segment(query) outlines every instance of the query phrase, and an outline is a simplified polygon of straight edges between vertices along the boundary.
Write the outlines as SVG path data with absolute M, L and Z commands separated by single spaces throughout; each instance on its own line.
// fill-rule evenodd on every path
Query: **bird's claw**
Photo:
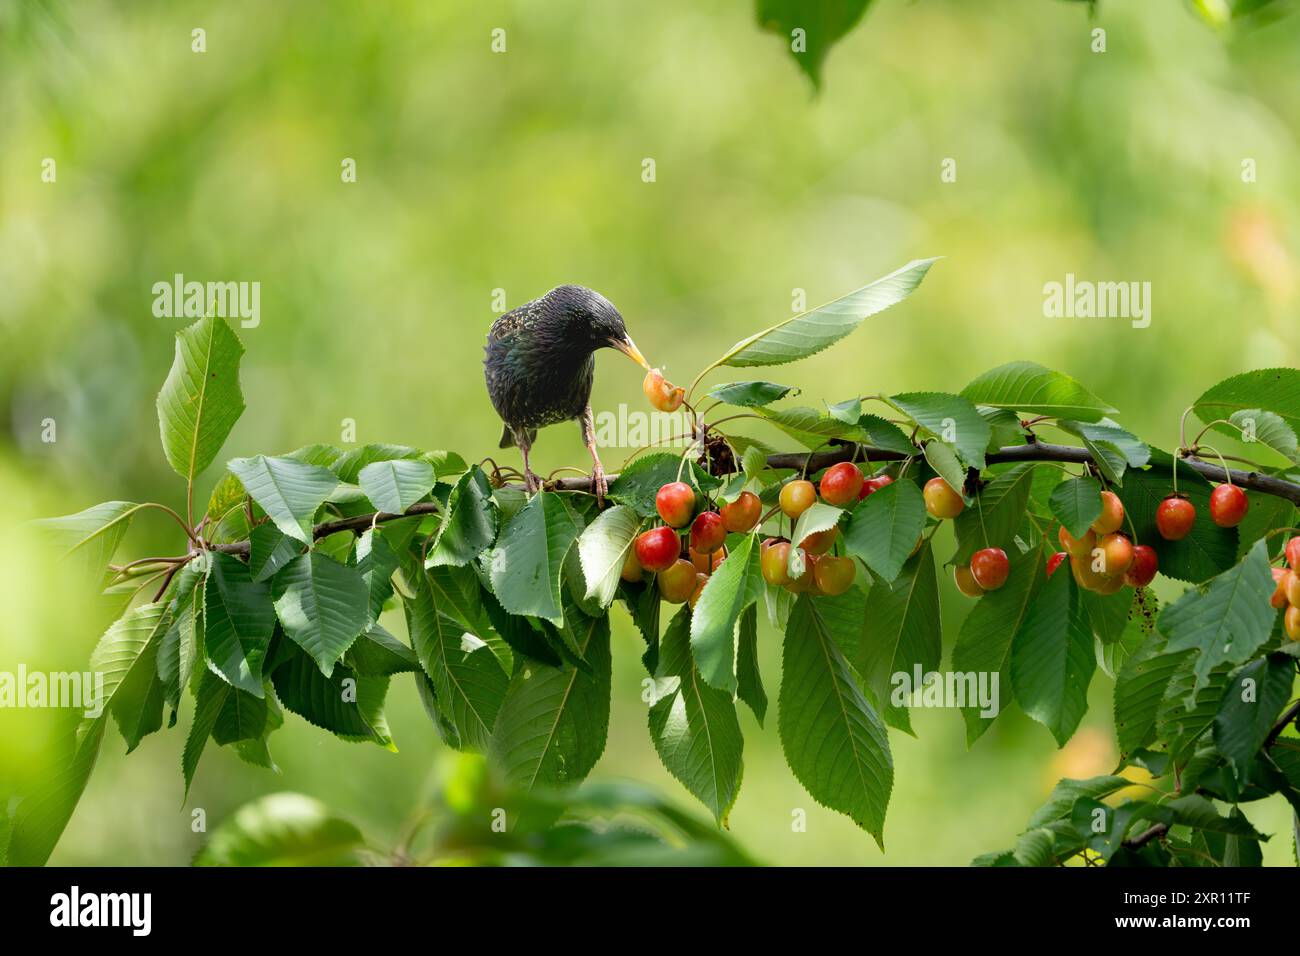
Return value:
M 591 483 L 592 493 L 596 496 L 598 507 L 603 508 L 604 504 L 604 500 L 608 492 L 608 483 L 603 470 L 603 466 L 598 462 L 593 465 L 591 476 Z

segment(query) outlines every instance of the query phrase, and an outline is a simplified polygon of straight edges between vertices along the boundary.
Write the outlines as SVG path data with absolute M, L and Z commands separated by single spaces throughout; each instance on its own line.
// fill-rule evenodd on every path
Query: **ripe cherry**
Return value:
M 817 559 L 813 569 L 816 584 L 819 591 L 825 595 L 834 596 L 845 593 L 852 585 L 856 574 L 856 565 L 852 558 L 826 555 Z
M 1088 558 L 1096 545 L 1096 534 L 1090 529 L 1085 532 L 1083 536 L 1075 539 L 1065 527 L 1061 526 L 1058 532 L 1058 540 L 1061 546 L 1072 556 L 1076 558 Z
M 996 590 L 1004 585 L 1009 575 L 1009 560 L 1004 550 L 1000 548 L 986 548 L 978 551 L 973 555 L 970 564 L 971 573 L 976 583 L 985 591 Z
M 1124 508 L 1120 498 L 1111 491 L 1105 490 L 1101 492 L 1102 511 L 1098 518 L 1092 523 L 1091 528 L 1099 537 L 1118 531 L 1123 524 L 1124 518 Z
M 1093 591 L 1097 591 L 1107 583 L 1107 579 L 1092 569 L 1093 560 L 1091 556 L 1077 557 L 1072 555 L 1069 563 L 1076 582 L 1082 589 Z
M 1064 561 L 1068 559 L 1069 555 L 1068 551 L 1060 551 L 1052 554 L 1047 561 L 1047 568 L 1046 572 L 1048 577 L 1052 575 L 1060 565 Z
M 782 512 L 791 519 L 796 519 L 816 502 L 817 494 L 815 486 L 809 481 L 800 479 L 789 482 L 782 487 L 779 496 L 779 502 Z
M 1162 500 L 1156 511 L 1156 524 L 1159 532 L 1166 540 L 1175 541 L 1183 539 L 1191 531 L 1195 518 L 1195 507 L 1186 497 L 1171 495 Z
M 1289 639 L 1293 641 L 1300 641 L 1300 607 L 1292 605 L 1287 608 L 1284 618 L 1284 629 Z
M 1275 584 L 1275 589 L 1270 599 L 1270 605 L 1275 609 L 1282 609 L 1288 605 L 1287 588 L 1292 572 L 1277 568 L 1271 568 L 1272 573 Z
M 688 556 L 699 572 L 711 575 L 720 566 L 726 555 L 725 549 L 718 549 L 710 554 L 697 551 L 693 548 L 688 548 Z
M 689 602 L 691 608 L 693 611 L 709 579 L 709 575 L 697 572 L 696 579 L 696 586 L 690 597 Z
M 746 533 L 752 530 L 757 524 L 761 516 L 762 507 L 760 498 L 750 491 L 743 491 L 735 501 L 722 505 L 721 512 L 723 522 L 727 532 L 734 533 Z
M 1132 562 L 1123 577 L 1124 583 L 1133 587 L 1144 587 L 1150 584 L 1158 569 L 1158 558 L 1154 549 L 1146 545 L 1138 545 L 1133 547 Z
M 927 482 L 923 490 L 923 495 L 927 511 L 933 516 L 940 519 L 954 518 L 961 513 L 965 506 L 962 496 L 956 491 L 941 477 L 934 477 Z
M 667 570 L 680 556 L 680 543 L 673 529 L 666 527 L 657 527 L 641 533 L 636 539 L 634 550 L 637 559 L 643 569 L 652 573 L 657 573 Z
M 1124 586 L 1125 582 L 1123 576 L 1109 577 L 1103 578 L 1100 584 L 1095 588 L 1097 593 L 1104 596 L 1108 596 L 1117 592 Z
M 1097 546 L 1101 550 L 1103 561 L 1101 572 L 1104 576 L 1112 578 L 1122 577 L 1133 563 L 1133 547 L 1131 542 L 1125 535 L 1118 533 L 1110 533 L 1100 539 Z
M 637 556 L 636 548 L 634 547 L 629 549 L 624 561 L 623 567 L 621 573 L 621 579 L 626 582 L 633 583 L 643 580 L 644 574 L 644 570 Z
M 815 593 L 818 589 L 816 581 L 816 565 L 820 559 L 814 555 L 809 555 L 805 553 L 803 557 L 804 570 L 802 574 L 797 577 L 790 577 L 786 587 L 791 593 L 799 594 L 804 593 Z
M 703 554 L 711 554 L 721 548 L 726 538 L 726 529 L 721 516 L 718 512 L 710 511 L 704 511 L 697 516 L 691 526 L 689 544 L 692 549 Z
M 860 493 L 864 485 L 864 478 L 860 470 L 850 462 L 840 462 L 826 470 L 820 481 L 820 494 L 824 501 L 836 507 L 842 507 L 859 498 Z
M 1220 484 L 1212 492 L 1210 498 L 1210 515 L 1216 525 L 1227 528 L 1236 527 L 1246 515 L 1249 505 L 1249 501 L 1246 494 L 1240 487 L 1229 484 Z
M 659 411 L 668 412 L 676 411 L 684 401 L 686 391 L 669 383 L 658 369 L 653 369 L 648 372 L 643 381 L 643 390 L 651 405 Z
M 817 532 L 807 535 L 800 544 L 809 554 L 820 555 L 829 552 L 835 543 L 838 531 L 837 527 L 833 527 L 824 531 Z
M 1292 571 L 1300 572 L 1300 537 L 1293 537 L 1286 544 L 1284 553 L 1287 562 Z
M 1300 607 L 1300 576 L 1293 572 L 1288 572 L 1290 576 L 1286 582 L 1286 594 L 1287 600 L 1290 605 Z
M 860 501 L 876 491 L 890 484 L 894 481 L 893 477 L 887 474 L 884 474 L 865 479 L 858 496 Z
M 788 561 L 790 546 L 788 541 L 780 541 L 764 547 L 761 551 L 760 565 L 762 574 L 766 582 L 775 586 L 785 586 L 791 581 L 788 572 Z
M 674 528 L 680 528 L 690 523 L 695 507 L 695 494 L 691 486 L 683 482 L 672 482 L 661 486 L 656 495 L 656 507 L 659 515 L 666 524 Z
M 658 574 L 657 581 L 661 596 L 670 603 L 678 604 L 686 602 L 695 590 L 697 583 L 695 566 L 688 560 L 679 558 L 665 570 Z
M 969 566 L 959 565 L 954 570 L 954 576 L 956 584 L 960 592 L 969 597 L 979 597 L 985 592 L 976 580 Z

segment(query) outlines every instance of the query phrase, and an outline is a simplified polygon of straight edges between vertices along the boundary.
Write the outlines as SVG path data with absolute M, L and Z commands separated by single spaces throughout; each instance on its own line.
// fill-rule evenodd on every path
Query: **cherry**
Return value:
M 1062 562 L 1068 559 L 1069 555 L 1068 551 L 1060 551 L 1052 554 L 1047 561 L 1047 576 L 1050 577 L 1056 570 Z
M 820 492 L 822 499 L 833 506 L 842 507 L 859 498 L 860 494 L 865 482 L 861 471 L 850 462 L 841 462 L 827 469 L 820 481 Z
M 1117 592 L 1124 586 L 1125 582 L 1122 576 L 1103 578 L 1101 582 L 1095 589 L 1096 593 L 1104 596 L 1108 596 Z
M 1284 629 L 1289 639 L 1293 641 L 1300 641 L 1300 607 L 1292 605 L 1287 608 L 1284 618 Z
M 710 554 L 697 551 L 693 548 L 688 548 L 688 556 L 699 572 L 711 575 L 720 565 L 726 556 L 725 549 L 718 549 Z
M 1124 583 L 1133 587 L 1144 587 L 1150 584 L 1158 569 L 1158 558 L 1154 549 L 1146 545 L 1137 545 L 1132 548 L 1132 562 L 1123 577 Z
M 721 514 L 726 531 L 732 533 L 746 533 L 752 530 L 757 524 L 761 516 L 762 507 L 760 498 L 750 491 L 742 491 L 735 501 L 722 505 Z
M 1282 609 L 1288 605 L 1287 588 L 1292 572 L 1277 568 L 1271 568 L 1272 573 L 1275 584 L 1275 590 L 1270 598 L 1270 605 L 1275 609 Z
M 722 518 L 718 512 L 710 511 L 703 511 L 696 517 L 691 527 L 689 539 L 689 544 L 692 549 L 703 554 L 711 554 L 721 548 L 725 541 L 727 532 Z
M 869 495 L 893 482 L 894 478 L 887 474 L 883 474 L 864 480 L 862 488 L 859 492 L 859 500 L 865 499 Z
M 1092 523 L 1091 528 L 1099 537 L 1118 531 L 1124 522 L 1124 507 L 1119 497 L 1112 492 L 1104 489 L 1101 493 L 1102 511 L 1098 518 Z
M 1133 563 L 1133 547 L 1131 542 L 1125 535 L 1118 533 L 1110 533 L 1101 538 L 1097 545 L 1102 552 L 1103 563 L 1101 573 L 1107 578 L 1122 577 Z
M 803 556 L 804 566 L 804 572 L 798 577 L 789 577 L 786 589 L 792 593 L 798 594 L 803 593 L 813 593 L 817 592 L 816 571 L 816 566 L 819 560 L 818 556 L 810 555 L 805 552 Z
M 1086 531 L 1084 535 L 1078 538 L 1073 537 L 1065 527 L 1061 526 L 1058 532 L 1058 540 L 1062 547 L 1072 556 L 1078 558 L 1088 558 L 1096 544 L 1096 534 L 1090 529 Z
M 789 542 L 779 541 L 762 547 L 760 560 L 761 572 L 766 582 L 775 586 L 786 586 L 791 580 L 788 573 L 788 561 L 790 546 Z
M 1171 495 L 1162 500 L 1156 511 L 1156 524 L 1159 532 L 1166 540 L 1175 541 L 1181 540 L 1190 533 L 1195 519 L 1195 507 L 1188 499 L 1182 496 Z
M 693 611 L 709 579 L 709 575 L 697 572 L 696 577 L 696 586 L 689 599 L 689 605 Z
M 668 412 L 676 411 L 683 403 L 685 396 L 685 389 L 670 384 L 658 369 L 650 369 L 643 381 L 643 390 L 651 405 L 659 411 Z
M 1214 489 L 1210 497 L 1210 515 L 1216 525 L 1227 528 L 1236 527 L 1243 519 L 1249 507 L 1249 501 L 1244 491 L 1239 487 L 1229 484 L 1221 484 Z
M 807 535 L 802 542 L 802 546 L 809 554 L 820 555 L 827 553 L 834 545 L 838 532 L 838 527 L 833 527 L 824 531 L 817 532 Z
M 657 527 L 641 533 L 636 539 L 634 550 L 636 558 L 643 569 L 652 573 L 657 573 L 667 570 L 680 556 L 680 543 L 673 529 L 666 527 Z
M 1290 575 L 1286 582 L 1286 594 L 1287 600 L 1290 605 L 1300 607 L 1300 576 L 1293 572 L 1288 572 Z
M 656 494 L 656 508 L 662 520 L 672 528 L 681 528 L 690 522 L 695 508 L 695 494 L 691 486 L 679 481 L 663 485 Z
M 961 513 L 965 506 L 962 496 L 956 491 L 941 477 L 934 477 L 927 482 L 923 490 L 923 495 L 927 511 L 933 516 L 940 519 L 954 518 Z
M 817 494 L 816 489 L 811 481 L 800 479 L 789 482 L 782 487 L 779 496 L 779 501 L 782 512 L 791 519 L 796 519 L 816 502 Z
M 834 596 L 842 594 L 852 586 L 856 573 L 856 565 L 852 558 L 827 555 L 817 559 L 813 570 L 818 590 L 825 595 Z
M 985 592 L 976 580 L 969 566 L 961 565 L 954 568 L 954 576 L 956 584 L 960 592 L 969 597 L 979 597 Z
M 985 591 L 996 590 L 1004 585 L 1009 575 L 1009 560 L 1004 550 L 999 548 L 986 548 L 975 552 L 970 563 L 971 574 L 977 584 Z
M 1292 571 L 1300 572 L 1300 537 L 1293 537 L 1286 544 L 1284 553 L 1286 560 Z
M 1072 555 L 1070 559 L 1071 570 L 1077 584 L 1085 590 L 1096 591 L 1107 584 L 1107 579 L 1092 569 L 1092 560 L 1090 556 L 1078 557 Z
M 668 568 L 658 574 L 657 581 L 661 596 L 670 603 L 678 604 L 686 602 L 695 590 L 697 584 L 695 567 L 689 560 L 678 558 Z
M 621 573 L 622 580 L 630 583 L 634 583 L 643 580 L 644 574 L 644 570 L 637 556 L 636 547 L 629 549 L 625 559 Z

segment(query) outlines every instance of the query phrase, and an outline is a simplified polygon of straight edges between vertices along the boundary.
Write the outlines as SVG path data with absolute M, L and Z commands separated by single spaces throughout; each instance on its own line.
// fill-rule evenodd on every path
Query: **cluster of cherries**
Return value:
M 1009 559 L 1004 550 L 996 547 L 987 547 L 974 552 L 968 565 L 960 565 L 955 568 L 954 575 L 959 591 L 968 596 L 977 597 L 988 591 L 998 589 L 1005 584 L 1010 572 Z M 941 477 L 934 477 L 927 482 L 923 490 L 925 505 L 929 514 L 941 520 L 955 518 L 964 510 L 965 504 L 962 496 Z
M 1158 558 L 1154 549 L 1147 545 L 1134 545 L 1129 537 L 1120 530 L 1125 520 L 1125 511 L 1121 500 L 1112 491 L 1102 490 L 1101 495 L 1101 513 L 1082 536 L 1075 537 L 1063 526 L 1059 529 L 1058 539 L 1064 551 L 1057 552 L 1048 559 L 1047 571 L 1049 576 L 1067 559 L 1076 582 L 1081 588 L 1105 595 L 1113 594 L 1125 586 L 1146 587 L 1154 578 L 1158 569 Z
M 1285 632 L 1291 641 L 1300 641 L 1300 537 L 1295 537 L 1288 541 L 1284 552 L 1288 569 L 1273 568 L 1272 572 L 1276 585 L 1275 590 L 1271 598 L 1271 606 L 1276 609 L 1285 609 L 1283 623 Z

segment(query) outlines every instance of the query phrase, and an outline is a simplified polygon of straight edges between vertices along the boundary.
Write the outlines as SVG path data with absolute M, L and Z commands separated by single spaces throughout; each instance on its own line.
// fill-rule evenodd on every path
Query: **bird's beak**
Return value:
M 651 367 L 637 347 L 629 337 L 621 340 L 616 340 L 611 343 L 612 347 L 622 352 L 645 369 L 650 370 Z

